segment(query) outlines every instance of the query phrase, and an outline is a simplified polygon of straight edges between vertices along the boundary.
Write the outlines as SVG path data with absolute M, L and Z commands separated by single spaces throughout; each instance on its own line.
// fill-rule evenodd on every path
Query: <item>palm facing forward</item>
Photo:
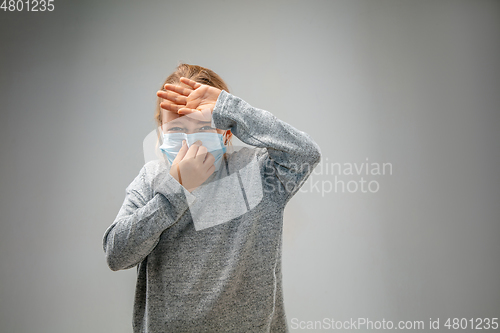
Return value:
M 208 111 L 211 113 L 216 103 L 221 90 L 214 87 L 202 84 L 199 83 L 184 77 L 179 80 L 190 87 L 185 88 L 178 85 L 168 84 L 164 86 L 165 90 L 161 90 L 157 92 L 157 96 L 165 100 L 160 105 L 163 109 L 180 114 L 189 114 L 194 112 L 201 111 L 204 113 Z

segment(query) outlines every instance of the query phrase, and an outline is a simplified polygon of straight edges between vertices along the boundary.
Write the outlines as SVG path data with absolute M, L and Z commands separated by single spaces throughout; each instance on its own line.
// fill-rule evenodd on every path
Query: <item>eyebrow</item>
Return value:
M 174 125 L 178 123 L 179 123 L 178 119 L 175 119 L 167 123 L 167 125 Z M 207 121 L 195 120 L 199 124 L 211 124 L 211 121 Z M 179 125 L 181 125 L 180 123 Z

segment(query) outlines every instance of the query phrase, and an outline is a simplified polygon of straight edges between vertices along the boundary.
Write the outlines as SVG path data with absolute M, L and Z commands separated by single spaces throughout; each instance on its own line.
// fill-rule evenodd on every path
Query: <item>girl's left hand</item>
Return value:
M 167 84 L 163 87 L 167 90 L 161 90 L 157 92 L 157 96 L 164 99 L 166 101 L 161 102 L 160 107 L 166 110 L 180 114 L 188 114 L 199 111 L 210 110 L 210 114 L 214 108 L 221 90 L 217 88 L 199 83 L 184 77 L 181 77 L 180 81 L 189 87 L 185 88 L 178 85 Z

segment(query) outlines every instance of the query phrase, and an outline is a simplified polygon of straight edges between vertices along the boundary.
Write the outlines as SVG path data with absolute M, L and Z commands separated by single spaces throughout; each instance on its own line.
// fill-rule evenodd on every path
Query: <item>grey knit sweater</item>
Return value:
M 137 280 L 133 313 L 133 332 L 288 332 L 288 327 L 284 308 L 281 267 L 283 212 L 288 201 L 300 188 L 320 159 L 320 149 L 311 137 L 278 119 L 269 112 L 253 107 L 238 97 L 222 91 L 213 110 L 213 121 L 218 129 L 230 129 L 239 139 L 252 147 L 225 154 L 221 167 L 201 186 L 190 193 L 169 174 L 169 166 L 165 161 L 157 160 L 146 163 L 126 190 L 125 200 L 115 220 L 104 233 L 103 247 L 108 265 L 112 271 L 128 269 L 137 266 Z

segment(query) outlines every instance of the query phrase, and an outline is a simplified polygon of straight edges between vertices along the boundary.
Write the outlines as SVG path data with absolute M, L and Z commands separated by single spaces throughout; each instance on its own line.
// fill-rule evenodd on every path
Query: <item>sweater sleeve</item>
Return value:
M 152 182 L 148 181 L 147 163 L 140 171 L 138 175 L 126 189 L 126 195 L 123 203 L 114 221 L 104 233 L 103 242 L 103 247 L 109 268 L 114 271 L 132 268 L 142 261 L 155 247 L 158 243 L 162 232 L 177 222 L 195 199 L 192 195 L 167 172 L 160 174 L 161 179 L 154 178 L 158 184 L 153 190 Z
M 319 162 L 321 157 L 320 148 L 309 135 L 278 119 L 270 112 L 253 107 L 241 99 L 222 90 L 212 113 L 214 123 L 218 129 L 230 129 L 235 136 L 245 143 L 257 147 L 266 148 L 269 156 L 268 162 L 272 165 L 273 176 L 277 176 L 284 188 L 288 199 L 293 196 L 307 179 L 314 168 Z

